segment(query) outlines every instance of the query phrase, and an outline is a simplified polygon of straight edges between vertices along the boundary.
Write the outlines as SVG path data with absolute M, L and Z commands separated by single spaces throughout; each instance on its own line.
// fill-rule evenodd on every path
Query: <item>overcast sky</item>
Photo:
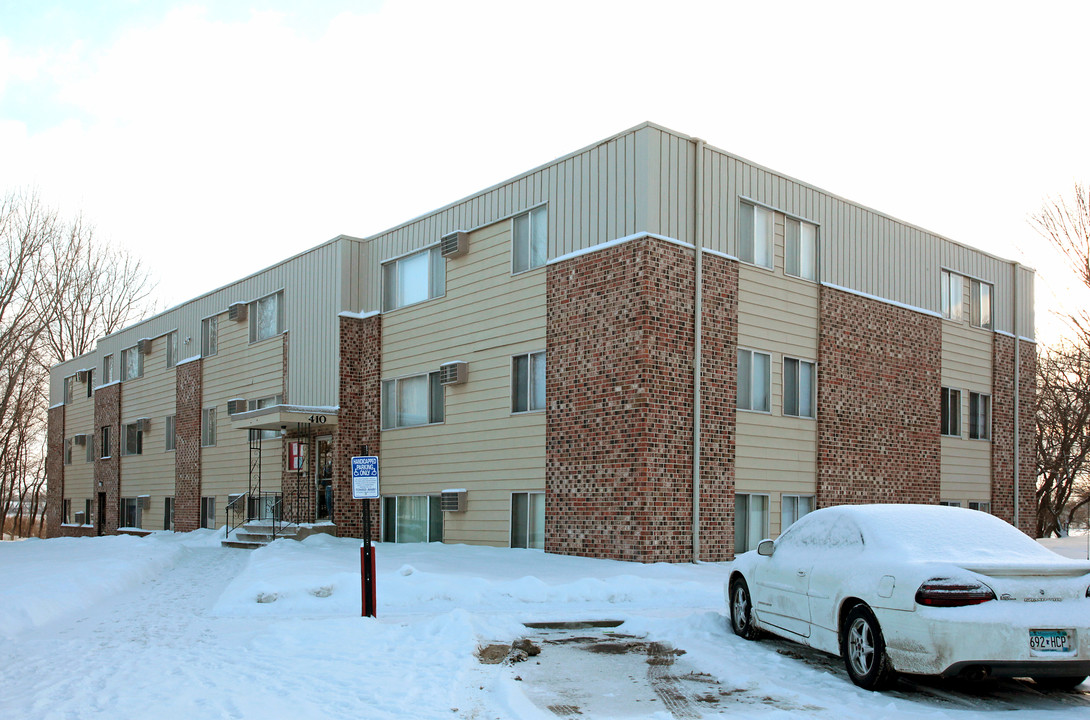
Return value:
M 1026 221 L 1047 196 L 1070 192 L 1075 180 L 1090 182 L 1086 39 L 1090 2 L 742 2 L 426 2 L 332 1 L 0 0 L 0 191 L 31 187 L 65 214 L 83 213 L 101 233 L 146 259 L 159 283 L 159 308 L 176 304 L 343 233 L 365 237 L 649 119 L 908 222 L 1038 269 L 1038 323 L 1043 341 L 1055 335 L 1046 316 L 1075 284 Z

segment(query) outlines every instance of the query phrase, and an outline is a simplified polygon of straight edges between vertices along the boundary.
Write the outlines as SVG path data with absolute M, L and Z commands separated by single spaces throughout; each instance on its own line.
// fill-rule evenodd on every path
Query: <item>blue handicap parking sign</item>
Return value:
M 352 499 L 379 499 L 379 467 L 378 456 L 357 456 L 351 458 L 352 482 Z

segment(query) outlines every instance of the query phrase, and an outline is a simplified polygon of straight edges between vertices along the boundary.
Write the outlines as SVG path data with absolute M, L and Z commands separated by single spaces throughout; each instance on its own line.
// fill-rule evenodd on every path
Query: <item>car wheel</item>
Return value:
M 844 659 L 847 671 L 854 684 L 868 690 L 878 690 L 889 686 L 893 681 L 895 674 L 889 662 L 885 649 L 884 640 L 878 623 L 873 613 L 866 605 L 861 604 L 856 606 L 849 612 L 841 632 L 841 653 Z
M 753 640 L 757 638 L 759 633 L 753 623 L 752 600 L 746 581 L 741 577 L 732 582 L 730 595 L 731 599 L 730 607 L 731 625 L 735 634 L 747 640 Z
M 1033 678 L 1037 686 L 1044 691 L 1062 691 L 1071 690 L 1082 683 L 1087 680 L 1087 676 L 1077 676 L 1073 677 L 1043 677 Z

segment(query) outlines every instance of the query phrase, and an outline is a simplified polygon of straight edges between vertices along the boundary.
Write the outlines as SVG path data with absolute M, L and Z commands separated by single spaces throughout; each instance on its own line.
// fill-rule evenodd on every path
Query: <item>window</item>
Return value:
M 166 367 L 169 368 L 175 367 L 178 361 L 178 335 L 177 331 L 173 331 L 165 336 L 166 356 Z
M 164 439 L 165 445 L 164 444 L 165 451 L 174 451 L 176 448 L 176 430 L 175 426 L 176 422 L 176 415 L 165 416 L 164 429 L 165 435 Z
M 201 527 L 214 529 L 216 526 L 215 511 L 216 500 L 214 496 L 201 497 Z
M 968 501 L 968 509 L 989 513 L 991 512 L 990 501 Z
M 735 494 L 735 547 L 734 551 L 736 555 L 756 548 L 760 541 L 768 537 L 768 495 L 740 494 Z
M 940 506 L 957 507 L 961 507 L 961 501 L 940 500 L 939 504 Z
M 251 303 L 249 319 L 250 337 L 250 342 L 256 342 L 276 336 L 282 332 L 282 293 L 277 292 Z
M 128 424 L 124 426 L 124 438 L 123 455 L 138 455 L 142 454 L 142 440 L 143 434 L 142 427 L 142 423 L 138 422 Z
M 418 496 L 388 496 L 383 498 L 382 515 L 382 540 L 388 542 L 408 543 L 427 542 L 441 542 L 443 538 L 443 517 L 439 496 L 416 495 Z
M 93 397 L 94 381 L 94 369 L 87 369 L 86 395 L 87 399 Z
M 780 531 L 781 533 L 797 520 L 810 512 L 814 509 L 814 495 L 781 495 L 781 524 Z
M 213 316 L 202 320 L 202 357 L 215 356 L 218 351 L 218 316 Z
M 166 497 L 164 504 L 164 511 L 163 530 L 168 531 L 174 531 L 174 497 Z
M 217 441 L 216 414 L 216 407 L 202 409 L 201 443 L 203 447 L 215 446 Z
M 770 412 L 770 354 L 740 349 L 738 353 L 737 394 L 737 405 L 738 409 Z
M 521 548 L 544 549 L 545 499 L 545 494 L 541 492 L 517 492 L 512 494 L 511 527 L 510 547 L 515 548 Z
M 76 380 L 75 376 L 71 376 L 63 378 L 63 404 L 72 404 L 74 397 L 74 388 Z
M 973 279 L 970 282 L 970 326 L 986 329 L 992 329 L 992 285 Z
M 108 384 L 112 382 L 113 374 L 113 355 L 106 355 L 103 359 L 102 384 Z
M 941 409 L 942 414 L 941 427 L 941 435 L 960 437 L 961 433 L 960 423 L 961 403 L 961 391 L 948 388 L 942 388 Z
M 95 436 L 91 434 L 86 437 L 85 460 L 87 462 L 93 462 L 96 456 L 95 451 Z
M 100 458 L 108 458 L 111 456 L 110 435 L 110 426 L 103 426 L 101 429 L 101 446 L 100 451 L 101 453 Z
M 72 503 L 71 499 L 62 499 L 62 523 L 67 524 L 71 522 L 71 503 Z
M 73 447 L 74 441 L 71 437 L 64 440 L 63 449 L 63 465 L 71 465 L 72 463 Z
M 546 368 L 546 360 L 544 351 L 513 356 L 512 379 L 512 412 L 523 412 L 545 410 Z
M 963 276 L 943 269 L 941 273 L 940 293 L 941 313 L 944 318 L 960 321 L 963 319 L 964 302 L 963 293 Z
M 785 274 L 808 280 L 816 280 L 816 251 L 817 227 L 810 223 L 789 218 L 786 222 L 785 255 Z
M 248 401 L 246 409 L 251 410 L 262 409 L 275 406 L 281 404 L 283 396 L 277 395 Z M 249 437 L 252 441 L 255 437 L 263 440 L 277 438 L 281 437 L 281 430 L 253 430 L 249 431 Z
M 815 418 L 815 405 L 816 367 L 814 363 L 785 357 L 783 369 L 784 378 L 783 401 L 783 415 L 811 418 Z
M 143 355 L 139 350 L 138 345 L 122 350 L 121 356 L 122 368 L 122 381 L 130 380 L 142 377 L 143 371 Z
M 386 429 L 415 426 L 444 422 L 444 394 L 438 371 L 409 377 L 382 381 L 382 428 Z
M 93 520 L 91 511 L 92 503 L 91 499 L 87 498 L 89 499 L 85 499 L 84 513 L 84 524 L 92 524 Z
M 415 253 L 387 263 L 383 265 L 383 311 L 389 311 L 445 295 L 445 260 L 440 253 L 440 247 L 436 247 Z
M 969 392 L 969 437 L 973 439 L 990 439 L 990 396 L 973 392 Z
M 773 237 L 774 213 L 769 209 L 747 203 L 741 204 L 738 250 L 739 259 L 745 262 L 765 267 L 771 269 L 773 265 Z
M 119 518 L 119 526 L 133 528 L 141 528 L 141 508 L 140 497 L 121 498 Z
M 547 208 L 543 206 L 513 218 L 512 251 L 512 274 L 543 266 L 546 262 L 547 252 Z

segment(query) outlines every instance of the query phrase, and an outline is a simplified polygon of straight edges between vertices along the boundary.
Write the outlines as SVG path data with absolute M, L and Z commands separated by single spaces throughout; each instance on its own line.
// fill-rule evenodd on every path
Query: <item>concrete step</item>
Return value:
M 222 546 L 227 548 L 244 549 L 256 549 L 265 546 L 267 543 L 236 540 L 224 540 L 220 542 Z

